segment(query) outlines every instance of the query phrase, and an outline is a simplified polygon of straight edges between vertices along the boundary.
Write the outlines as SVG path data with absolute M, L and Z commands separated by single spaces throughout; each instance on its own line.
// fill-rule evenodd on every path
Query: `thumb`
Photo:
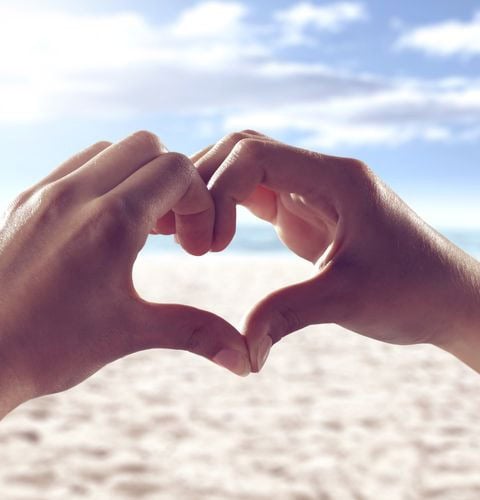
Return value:
M 306 281 L 283 288 L 271 293 L 254 306 L 244 320 L 244 329 L 249 349 L 252 371 L 257 372 L 261 370 L 268 356 L 271 346 L 287 335 L 312 324 L 327 323 L 335 322 L 340 316 L 342 307 L 345 303 L 341 296 L 338 284 L 333 282 L 333 273 L 326 272 Z
M 154 304 L 138 299 L 133 314 L 133 326 L 135 333 L 130 337 L 129 353 L 155 348 L 176 349 L 189 351 L 209 359 L 238 375 L 245 376 L 250 373 L 249 357 L 245 339 L 235 328 L 222 318 L 210 312 L 187 306 L 174 304 Z

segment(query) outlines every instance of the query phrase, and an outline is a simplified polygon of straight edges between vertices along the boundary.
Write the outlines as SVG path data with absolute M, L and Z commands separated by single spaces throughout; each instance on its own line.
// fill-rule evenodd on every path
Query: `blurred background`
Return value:
M 480 254 L 480 76 L 480 7 L 476 0 L 442 0 L 387 2 L 380 0 L 358 1 L 189 1 L 170 2 L 154 0 L 18 1 L 0 1 L 0 206 L 76 152 L 97 140 L 117 140 L 140 128 L 156 132 L 172 150 L 192 153 L 229 132 L 251 127 L 289 143 L 331 154 L 357 157 L 365 161 L 424 218 L 472 253 Z M 282 251 L 270 231 L 258 224 L 255 231 L 240 232 L 233 249 Z M 242 212 L 241 222 L 249 227 L 257 222 Z
M 351 0 L 181 1 L 151 0 L 55 0 L 0 2 L 0 207 L 76 152 L 99 140 L 116 141 L 140 128 L 156 132 L 171 149 L 190 154 L 230 132 L 252 127 L 285 142 L 331 154 L 362 158 L 429 223 L 480 258 L 480 4 L 475 0 Z M 0 498 L 4 500 L 114 500 L 478 500 L 480 496 L 480 398 L 478 375 L 446 353 L 429 345 L 393 346 L 359 336 L 332 325 L 320 325 L 283 339 L 273 350 L 263 372 L 241 380 L 200 357 L 179 351 L 144 351 L 115 362 L 70 391 L 27 402 L 5 418 L 0 424 Z M 152 237 L 134 271 L 136 290 L 149 301 L 185 303 L 212 310 L 237 326 L 245 312 L 269 292 L 310 276 L 311 267 L 299 259 L 287 258 L 272 229 L 241 210 L 239 231 L 225 258 L 206 256 L 200 260 L 181 253 L 168 238 Z

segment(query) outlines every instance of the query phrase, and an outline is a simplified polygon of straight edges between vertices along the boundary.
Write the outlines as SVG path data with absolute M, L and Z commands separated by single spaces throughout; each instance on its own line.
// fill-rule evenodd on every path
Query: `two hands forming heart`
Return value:
M 286 335 L 314 323 L 336 323 L 361 334 L 387 342 L 399 344 L 431 343 L 448 351 L 479 371 L 479 364 L 480 264 L 429 227 L 365 165 L 357 160 L 328 156 L 292 147 L 252 131 L 232 134 L 191 158 L 167 150 L 152 133 L 139 132 L 116 144 L 101 142 L 76 155 L 16 199 L 5 216 L 0 231 L 0 418 L 26 400 L 71 388 L 113 360 L 137 351 L 153 348 L 184 349 L 202 355 L 240 375 L 260 370 L 272 345 Z M 273 224 L 280 238 L 291 251 L 313 263 L 313 278 L 274 292 L 257 304 L 247 317 L 243 335 L 223 319 L 207 311 L 181 305 L 147 303 L 138 296 L 132 282 L 132 266 L 149 233 L 173 234 L 187 252 L 197 255 L 226 248 L 236 232 L 236 204 L 242 204 L 259 217 Z

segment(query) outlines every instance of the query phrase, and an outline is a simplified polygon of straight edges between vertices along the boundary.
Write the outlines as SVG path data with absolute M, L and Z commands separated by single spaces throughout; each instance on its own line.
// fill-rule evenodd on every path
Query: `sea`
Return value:
M 239 224 L 235 237 L 229 246 L 224 252 L 226 254 L 254 254 L 260 256 L 275 256 L 290 255 L 291 253 L 281 242 L 272 226 L 268 224 Z M 469 229 L 435 228 L 442 234 L 458 246 L 471 255 L 480 260 L 480 230 Z M 164 253 L 171 254 L 181 254 L 183 251 L 179 245 L 175 243 L 172 236 L 158 236 L 150 236 L 142 253 L 147 254 L 160 254 Z

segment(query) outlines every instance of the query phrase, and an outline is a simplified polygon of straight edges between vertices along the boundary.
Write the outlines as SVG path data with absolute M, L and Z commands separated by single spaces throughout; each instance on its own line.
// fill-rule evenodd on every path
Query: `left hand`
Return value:
M 235 328 L 221 318 L 209 312 L 181 305 L 148 303 L 137 295 L 132 280 L 132 266 L 151 229 L 166 212 L 173 211 L 179 238 L 186 250 L 199 256 L 210 248 L 213 228 L 213 203 L 206 187 L 189 159 L 177 153 L 168 153 L 154 134 L 139 132 L 114 145 L 105 142 L 96 144 L 66 162 L 45 179 L 18 197 L 0 224 L 0 418 L 21 403 L 38 396 L 65 390 L 79 383 L 108 363 L 133 352 L 153 348 L 184 349 L 208 358 L 241 375 L 249 374 L 248 355 L 244 339 Z
M 313 278 L 276 291 L 257 304 L 247 317 L 245 329 L 253 370 L 260 370 L 271 345 L 290 333 L 311 324 L 335 323 L 371 338 L 397 344 L 432 343 L 450 352 L 480 372 L 480 338 L 478 334 L 480 293 L 480 264 L 430 227 L 361 161 L 325 155 L 283 144 L 256 132 L 246 131 L 230 135 L 194 157 L 198 171 L 208 186 L 215 202 L 215 226 L 212 250 L 219 251 L 226 247 L 234 236 L 236 204 L 243 204 L 259 217 L 270 222 L 288 248 L 315 265 Z

